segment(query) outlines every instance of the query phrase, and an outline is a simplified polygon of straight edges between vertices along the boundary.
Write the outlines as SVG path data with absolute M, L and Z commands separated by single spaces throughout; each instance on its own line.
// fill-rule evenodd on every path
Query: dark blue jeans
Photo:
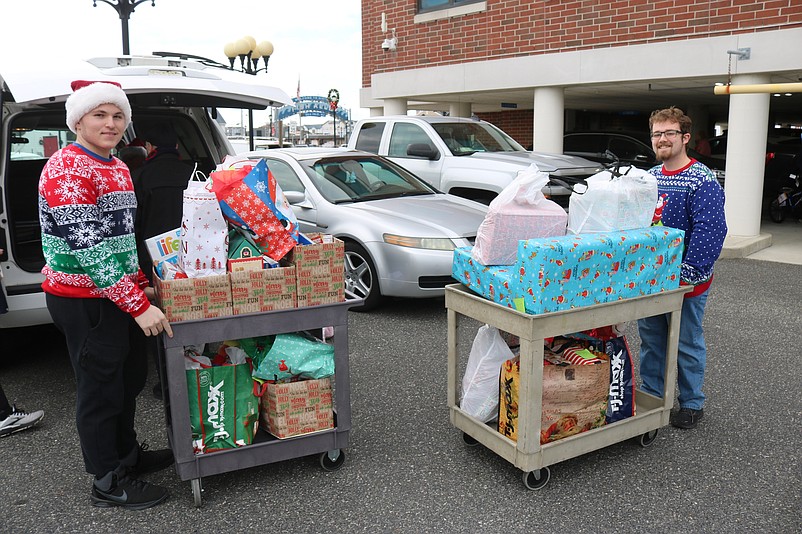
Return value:
M 677 361 L 677 383 L 679 391 L 679 404 L 681 408 L 703 409 L 705 396 L 702 390 L 706 364 L 706 347 L 702 325 L 707 297 L 710 289 L 697 296 L 684 299 L 681 316 Z M 663 397 L 668 326 L 668 314 L 638 320 L 638 327 L 641 340 L 640 357 L 640 373 L 643 390 L 659 397 Z
M 89 299 L 67 298 L 46 294 L 47 306 L 55 324 L 65 337 L 76 380 L 76 423 L 87 472 L 99 478 L 118 468 L 123 458 L 129 457 L 138 446 L 134 427 L 136 398 L 143 388 L 147 377 L 147 358 L 144 346 L 144 335 L 134 320 L 106 298 Z

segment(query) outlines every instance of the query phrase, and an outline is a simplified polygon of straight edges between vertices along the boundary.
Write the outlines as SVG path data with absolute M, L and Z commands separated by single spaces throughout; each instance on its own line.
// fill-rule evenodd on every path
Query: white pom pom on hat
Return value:
M 126 120 L 126 129 L 131 121 L 131 106 L 119 83 L 114 82 L 77 80 L 72 82 L 71 86 L 74 92 L 68 97 L 65 104 L 67 125 L 72 132 L 76 133 L 76 126 L 83 116 L 100 106 L 104 104 L 113 104 L 121 110 Z

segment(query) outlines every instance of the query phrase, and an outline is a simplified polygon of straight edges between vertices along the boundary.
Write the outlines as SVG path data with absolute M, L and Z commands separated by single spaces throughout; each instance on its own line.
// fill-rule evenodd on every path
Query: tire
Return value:
M 778 199 L 774 198 L 771 202 L 769 209 L 769 215 L 773 222 L 778 223 L 782 223 L 785 217 L 784 207 L 780 205 Z
M 348 240 L 345 244 L 345 256 L 344 260 L 345 276 L 345 289 L 364 300 L 363 305 L 349 308 L 354 311 L 363 312 L 370 311 L 378 306 L 382 298 L 379 288 L 378 275 L 373 261 L 365 249 L 357 243 Z

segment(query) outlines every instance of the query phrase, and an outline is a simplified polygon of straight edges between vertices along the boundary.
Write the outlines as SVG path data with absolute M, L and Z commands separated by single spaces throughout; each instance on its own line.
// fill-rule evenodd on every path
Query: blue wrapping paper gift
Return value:
M 517 290 L 518 305 L 515 303 L 511 287 L 515 266 L 511 265 L 487 266 L 472 257 L 472 246 L 455 249 L 452 267 L 452 276 L 477 293 L 497 303 L 524 312 L 521 292 Z
M 531 314 L 552 312 L 656 293 L 677 288 L 679 284 L 684 231 L 660 226 L 642 229 L 596 234 L 582 234 L 520 241 L 516 264 L 510 268 L 487 267 L 466 260 L 465 255 L 470 256 L 470 248 L 458 249 L 455 253 L 452 272 L 454 277 L 476 292 L 500 304 Z

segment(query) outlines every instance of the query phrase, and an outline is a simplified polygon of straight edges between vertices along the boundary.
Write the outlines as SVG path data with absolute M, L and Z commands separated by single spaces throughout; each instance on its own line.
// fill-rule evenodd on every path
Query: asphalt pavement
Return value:
M 708 349 L 705 419 L 692 431 L 663 427 L 651 448 L 626 441 L 552 466 L 550 483 L 538 492 L 524 488 L 519 470 L 483 447 L 466 447 L 460 432 L 450 425 L 446 405 L 446 312 L 443 299 L 392 301 L 372 314 L 349 313 L 350 368 L 353 429 L 345 463 L 339 471 L 323 472 L 315 455 L 204 478 L 203 507 L 195 508 L 189 482 L 182 482 L 171 468 L 147 478 L 170 488 L 170 500 L 144 512 L 93 508 L 88 501 L 91 479 L 84 471 L 74 424 L 74 381 L 60 336 L 50 327 L 20 329 L 4 340 L 0 366 L 0 381 L 9 397 L 28 410 L 45 409 L 46 417 L 37 428 L 0 439 L 0 532 L 297 532 L 427 532 L 720 533 L 790 533 L 802 531 L 802 509 L 799 444 L 802 425 L 802 381 L 800 339 L 802 335 L 802 266 L 750 259 L 719 260 L 705 320 Z M 151 396 L 152 375 L 139 403 L 138 432 L 153 447 L 167 446 L 163 404 Z M 630 324 L 630 342 L 637 353 L 637 339 Z

